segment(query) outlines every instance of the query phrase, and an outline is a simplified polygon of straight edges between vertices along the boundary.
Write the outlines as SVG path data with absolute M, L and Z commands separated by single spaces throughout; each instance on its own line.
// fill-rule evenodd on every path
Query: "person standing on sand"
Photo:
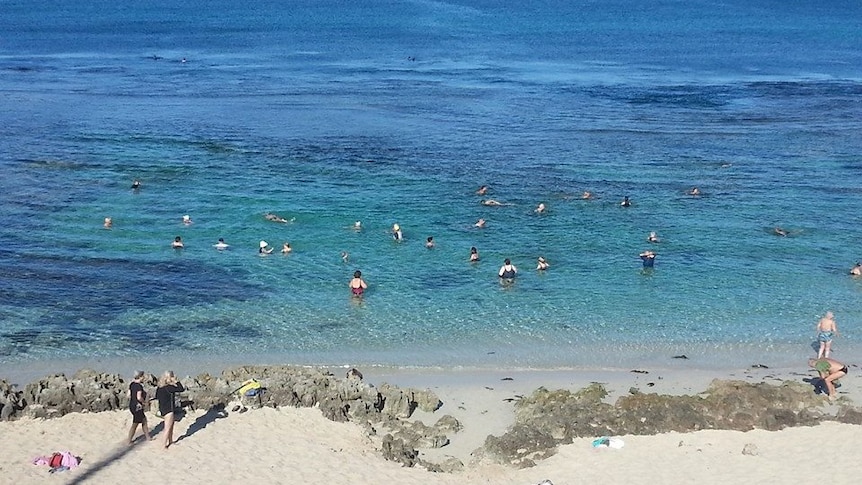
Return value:
M 354 272 L 353 277 L 349 283 L 349 287 L 353 296 L 357 298 L 361 298 L 367 286 L 366 282 L 362 278 L 361 271 L 358 270 Z
M 153 439 L 150 434 L 144 409 L 145 403 L 147 403 L 147 395 L 143 387 L 142 382 L 145 372 L 140 370 L 135 373 L 133 380 L 130 384 L 129 389 L 129 409 L 133 418 L 131 427 L 128 434 L 128 439 L 129 445 L 134 444 L 134 438 L 138 425 L 141 425 L 145 439 L 149 440 Z
M 834 383 L 837 379 L 846 376 L 849 370 L 846 365 L 833 359 L 827 358 L 809 359 L 809 366 L 817 370 L 820 378 L 826 387 L 830 400 L 834 400 L 836 396 L 836 389 Z
M 820 343 L 820 347 L 818 353 L 818 359 L 825 358 L 829 358 L 831 351 L 832 338 L 839 335 L 839 334 L 833 313 L 831 311 L 827 311 L 823 318 L 819 320 L 816 326 L 816 330 L 818 333 L 817 338 Z
M 164 448 L 168 448 L 173 443 L 173 434 L 176 406 L 176 393 L 183 392 L 185 389 L 181 383 L 175 377 L 173 371 L 166 371 L 159 380 L 155 396 L 158 402 L 159 410 L 160 415 L 164 418 L 165 432 L 165 441 Z

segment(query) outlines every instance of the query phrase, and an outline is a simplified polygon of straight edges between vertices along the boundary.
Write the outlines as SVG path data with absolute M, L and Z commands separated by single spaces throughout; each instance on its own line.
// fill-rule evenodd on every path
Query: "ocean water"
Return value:
M 543 1 L 517 5 L 502 1 L 200 2 L 31 2 L 0 0 L 0 364 L 9 369 L 48 361 L 163 358 L 269 360 L 314 364 L 559 367 L 633 365 L 685 353 L 692 361 L 721 364 L 730 355 L 787 362 L 810 357 L 814 323 L 827 310 L 834 310 L 842 335 L 835 347 L 838 358 L 861 357 L 862 281 L 846 274 L 858 258 L 862 199 L 862 6 L 857 2 Z M 346 283 L 358 268 L 371 286 L 361 301 L 350 298 Z M 521 269 L 515 284 L 502 287 L 495 274 L 506 257 Z M 484 183 L 504 207 L 484 207 L 475 190 Z M 659 253 L 654 271 L 645 272 L 637 255 L 647 248 Z M 396 244 L 388 234 L 393 223 L 401 224 L 406 239 Z M 263 219 L 270 210 L 293 221 L 283 225 Z M 257 254 L 260 239 L 277 248 L 269 257 Z M 533 270 L 540 254 L 552 264 L 546 273 Z M 470 246 L 479 248 L 481 262 L 468 263 Z M 225 252 L 211 247 L 221 236 L 232 246 Z M 183 251 L 169 247 L 177 234 L 186 242 Z M 659 232 L 660 244 L 646 243 L 648 231 Z M 287 256 L 277 251 L 288 240 L 295 250 Z M 532 211 L 540 201 L 549 207 L 543 216 Z M 771 233 L 776 225 L 790 232 L 786 238 Z M 431 251 L 423 246 L 428 235 L 438 243 Z M 579 200 L 585 189 L 596 194 L 595 200 Z M 633 207 L 619 207 L 622 197 L 631 196 Z M 489 221 L 483 230 L 472 226 L 480 217 Z

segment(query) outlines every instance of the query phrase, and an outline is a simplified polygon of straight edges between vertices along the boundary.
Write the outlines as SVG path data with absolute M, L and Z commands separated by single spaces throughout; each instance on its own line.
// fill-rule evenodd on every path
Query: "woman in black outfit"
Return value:
M 166 371 L 159 381 L 156 393 L 156 398 L 158 402 L 159 411 L 165 421 L 165 431 L 166 435 L 164 448 L 168 448 L 173 443 L 173 430 L 176 406 L 175 394 L 185 390 L 182 384 L 175 377 L 173 371 Z

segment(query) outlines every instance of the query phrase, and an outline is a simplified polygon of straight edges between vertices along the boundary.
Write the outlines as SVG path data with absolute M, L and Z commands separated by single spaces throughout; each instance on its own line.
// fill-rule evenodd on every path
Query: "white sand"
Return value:
M 69 415 L 55 420 L 22 420 L 0 424 L 0 483 L 125 483 L 133 480 L 151 484 L 283 483 L 288 484 L 464 484 L 529 485 L 548 479 L 556 485 L 593 483 L 708 484 L 748 483 L 781 484 L 823 481 L 835 484 L 858 483 L 862 449 L 862 435 L 858 426 L 827 423 L 815 427 L 787 429 L 779 432 L 708 431 L 654 436 L 622 436 L 625 446 L 620 450 L 592 448 L 592 438 L 577 439 L 573 444 L 560 447 L 557 454 L 532 468 L 521 470 L 485 463 L 471 463 L 470 451 L 481 445 L 488 434 L 501 434 L 512 421 L 513 403 L 504 399 L 527 394 L 538 387 L 579 389 L 591 381 L 605 382 L 611 392 L 610 402 L 634 385 L 644 391 L 677 394 L 703 391 L 715 374 L 687 372 L 637 374 L 626 372 L 594 371 L 589 373 L 565 371 L 459 372 L 449 371 L 367 371 L 365 380 L 432 388 L 445 403 L 437 413 L 417 416 L 429 425 L 445 413 L 458 417 L 466 429 L 451 436 L 452 444 L 439 450 L 423 450 L 422 457 L 434 462 L 453 455 L 468 464 L 463 473 L 437 474 L 385 461 L 375 448 L 380 444 L 356 424 L 328 422 L 316 409 L 262 409 L 215 419 L 202 410 L 188 413 L 176 426 L 175 438 L 190 433 L 165 451 L 160 433 L 152 443 L 141 441 L 130 447 L 123 443 L 131 420 L 128 411 Z M 31 465 L 34 456 L 67 450 L 84 458 L 80 468 L 51 475 L 46 466 Z M 755 382 L 783 378 L 801 380 L 806 374 L 757 369 L 722 375 Z M 850 379 L 846 379 L 842 394 L 860 402 Z M 748 443 L 757 447 L 754 456 L 741 453 Z M 834 456 L 823 456 L 823 448 L 836 450 Z M 150 416 L 151 427 L 162 421 Z

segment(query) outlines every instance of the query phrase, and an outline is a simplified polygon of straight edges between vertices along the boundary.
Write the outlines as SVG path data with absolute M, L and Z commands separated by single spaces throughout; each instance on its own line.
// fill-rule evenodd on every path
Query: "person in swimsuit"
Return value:
M 429 249 L 433 249 L 435 246 L 435 244 L 432 236 L 428 236 L 425 246 Z
M 544 258 L 540 256 L 538 259 L 536 270 L 543 271 L 548 269 L 550 265 L 549 264 Z
M 176 394 L 185 390 L 182 384 L 177 380 L 172 371 L 166 371 L 159 380 L 155 396 L 158 402 L 159 410 L 160 415 L 164 418 L 165 440 L 164 448 L 168 448 L 173 442 L 173 433 L 176 405 Z
M 182 241 L 181 236 L 176 236 L 174 241 L 172 242 L 171 247 L 175 249 L 180 249 L 184 248 L 184 245 Z
M 112 228 L 112 219 L 111 217 L 107 217 L 104 219 L 104 223 L 103 225 L 105 229 L 109 229 Z
M 393 225 L 392 230 L 392 235 L 394 240 L 396 241 L 400 241 L 403 239 L 403 235 L 400 227 L 397 223 Z
M 229 246 L 224 240 L 223 238 L 219 238 L 217 243 L 212 246 L 216 248 L 216 249 L 221 250 L 227 249 Z
M 698 188 L 697 187 L 693 187 L 688 191 L 688 195 L 693 196 L 699 196 L 700 194 L 700 192 Z
M 471 247 L 470 252 L 470 256 L 469 261 L 472 262 L 478 262 L 480 258 L 479 259 L 479 254 L 477 248 L 475 247 Z
M 773 234 L 784 237 L 788 236 L 788 232 L 784 229 L 778 226 L 775 226 L 773 230 Z
M 131 188 L 136 191 L 140 189 L 141 187 L 141 183 L 139 180 L 135 179 L 132 184 Z
M 291 247 L 289 242 L 285 242 L 281 251 L 284 254 L 288 254 L 288 253 L 292 252 L 292 247 Z
M 135 374 L 133 380 L 130 384 L 129 389 L 129 409 L 133 418 L 132 424 L 128 434 L 128 441 L 130 445 L 133 444 L 136 431 L 140 423 L 145 439 L 152 440 L 148 426 L 144 408 L 147 402 L 147 395 L 143 387 L 142 382 L 144 376 L 144 372 L 139 370 Z
M 354 272 L 353 277 L 349 283 L 349 287 L 353 296 L 357 298 L 361 298 L 367 286 L 366 282 L 362 278 L 361 271 L 358 270 Z
M 588 200 L 593 198 L 593 194 L 592 193 L 588 191 L 584 191 L 580 198 L 583 200 Z
M 511 282 L 517 275 L 517 269 L 511 262 L 509 258 L 505 258 L 503 266 L 499 269 L 498 274 L 502 281 L 507 281 Z
M 272 213 L 266 213 L 264 216 L 266 220 L 274 222 L 282 223 L 286 223 L 289 221 L 288 220 L 276 214 Z
M 486 224 L 486 220 L 482 218 L 480 218 L 474 225 L 474 227 L 480 228 L 484 228 Z
M 486 194 L 488 190 L 488 186 L 486 185 L 482 185 L 476 192 L 476 194 L 480 195 L 484 195 Z
M 656 243 L 660 242 L 656 232 L 652 231 L 653 232 L 650 232 L 648 236 L 647 241 L 651 243 Z
M 182 219 L 183 224 L 188 225 L 192 224 L 193 222 L 190 217 L 189 215 L 184 215 L 183 214 Z
M 837 379 L 845 376 L 849 371 L 848 366 L 833 359 L 827 358 L 811 359 L 808 362 L 810 367 L 816 369 L 823 384 L 825 384 L 829 398 L 832 400 L 836 397 L 836 389 L 834 383 Z
M 535 210 L 534 211 L 535 213 L 540 214 L 545 213 L 546 209 L 546 205 L 543 203 L 539 203 Z
M 862 262 L 858 262 L 850 269 L 849 274 L 853 276 L 862 276 Z
M 647 250 L 639 255 L 643 262 L 643 268 L 653 268 L 656 256 L 656 254 L 652 251 Z
M 625 196 L 623 200 L 620 204 L 621 207 L 630 207 L 632 204 L 630 200 L 629 196 Z
M 489 206 L 501 206 L 505 205 L 505 204 L 494 199 L 488 199 L 481 201 L 482 205 Z
M 819 320 L 816 326 L 816 330 L 818 333 L 817 339 L 820 343 L 820 347 L 818 353 L 818 359 L 825 358 L 829 358 L 831 351 L 831 346 L 833 337 L 838 336 L 838 330 L 832 311 L 827 311 L 823 318 Z
M 270 247 L 266 241 L 262 240 L 259 244 L 259 255 L 264 256 L 262 255 L 267 255 L 272 253 L 274 249 Z

